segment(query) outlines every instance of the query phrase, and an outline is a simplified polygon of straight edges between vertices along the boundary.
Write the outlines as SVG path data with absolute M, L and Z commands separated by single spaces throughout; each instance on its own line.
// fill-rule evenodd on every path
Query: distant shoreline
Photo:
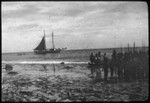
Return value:
M 121 49 L 121 48 L 121 47 L 116 47 L 114 48 L 97 48 L 83 49 L 74 49 L 64 50 L 67 51 L 77 51 L 90 50 L 104 50 L 117 49 Z M 1 54 L 10 54 L 23 53 L 32 53 L 34 51 L 27 51 L 23 52 L 5 52 Z M 123 47 L 122 46 L 122 49 L 127 49 L 128 47 Z M 144 47 L 143 48 L 147 48 L 148 50 L 149 46 L 146 46 Z M 137 47 L 134 48 L 141 48 L 142 48 L 141 46 Z M 129 47 L 129 50 L 130 49 L 132 49 L 133 47 Z

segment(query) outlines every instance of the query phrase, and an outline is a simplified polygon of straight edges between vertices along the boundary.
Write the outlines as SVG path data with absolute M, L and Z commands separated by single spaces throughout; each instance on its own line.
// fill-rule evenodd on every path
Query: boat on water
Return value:
M 25 53 L 18 53 L 16 54 L 20 56 L 25 55 Z
M 61 49 L 59 48 L 55 48 L 54 41 L 54 35 L 52 31 L 52 48 L 51 49 L 47 49 L 46 46 L 45 37 L 45 33 L 44 31 L 44 35 L 41 41 L 38 46 L 34 49 L 34 53 L 39 54 L 53 53 L 60 53 L 61 51 Z

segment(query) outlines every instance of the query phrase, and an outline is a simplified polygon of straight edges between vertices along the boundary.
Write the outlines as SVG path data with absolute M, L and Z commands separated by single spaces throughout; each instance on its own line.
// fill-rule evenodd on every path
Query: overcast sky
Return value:
M 31 51 L 38 45 L 42 38 L 43 34 L 43 30 L 45 30 L 46 36 L 46 43 L 47 48 L 52 48 L 51 39 L 51 32 L 54 31 L 55 39 L 55 46 L 61 48 L 66 47 L 69 49 L 78 49 L 101 48 L 107 48 L 112 47 L 127 46 L 127 42 L 132 46 L 134 41 L 137 46 L 142 46 L 142 41 L 148 46 L 148 7 L 146 2 L 75 2 L 70 2 L 2 2 L 2 52 L 10 52 L 27 51 Z

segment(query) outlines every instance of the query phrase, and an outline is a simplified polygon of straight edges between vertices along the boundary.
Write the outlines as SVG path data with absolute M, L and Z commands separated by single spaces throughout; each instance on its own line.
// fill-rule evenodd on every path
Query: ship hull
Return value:
M 46 54 L 48 52 L 44 51 L 36 50 L 33 52 L 36 54 Z
M 47 50 L 46 51 L 44 50 L 45 51 L 41 50 L 43 51 L 37 50 L 35 50 L 34 53 L 37 54 L 41 54 L 54 53 L 60 53 L 61 51 L 61 49 L 51 49 Z
M 45 51 L 48 53 L 60 53 L 61 51 L 61 49 L 51 49 L 49 50 Z

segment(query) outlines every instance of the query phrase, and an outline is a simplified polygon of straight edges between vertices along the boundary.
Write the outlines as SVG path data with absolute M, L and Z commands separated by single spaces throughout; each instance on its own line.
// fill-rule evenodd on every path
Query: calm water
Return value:
M 101 51 L 102 55 L 105 52 L 107 52 L 108 56 L 110 54 L 112 50 L 106 50 L 96 49 L 92 49 L 90 50 L 71 50 L 61 51 L 61 53 L 55 54 L 43 54 L 45 55 L 41 54 L 39 55 L 32 53 L 34 52 L 26 52 L 25 55 L 18 55 L 18 53 L 6 53 L 2 54 L 2 61 L 64 61 L 79 62 L 87 62 L 89 61 L 89 57 L 90 53 L 95 52 L 93 53 L 98 53 L 96 52 Z
M 89 56 L 91 52 L 96 53 L 100 51 L 102 54 L 106 52 L 108 57 L 111 57 L 111 52 L 112 54 L 113 49 L 90 49 L 88 50 L 71 50 L 61 51 L 61 53 L 55 54 L 42 54 L 38 55 L 33 53 L 34 52 L 26 52 L 25 55 L 18 55 L 18 53 L 6 53 L 2 54 L 2 62 L 23 61 L 28 61 L 26 62 L 33 61 L 39 62 L 50 61 L 58 61 L 73 62 L 88 62 L 89 60 Z M 115 49 L 118 51 L 120 51 L 120 49 Z M 128 49 L 123 49 L 123 51 L 127 50 Z

